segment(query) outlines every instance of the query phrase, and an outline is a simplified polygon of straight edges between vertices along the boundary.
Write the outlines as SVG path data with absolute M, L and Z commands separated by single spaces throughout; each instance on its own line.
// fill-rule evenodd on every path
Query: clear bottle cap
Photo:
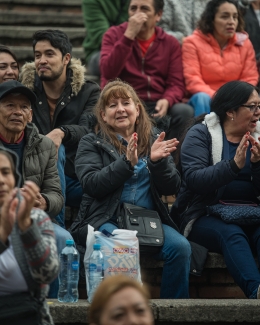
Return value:
M 66 245 L 74 245 L 74 241 L 71 239 L 67 239 L 66 241 Z
M 100 244 L 96 243 L 93 245 L 93 249 L 96 250 L 100 250 L 101 246 Z

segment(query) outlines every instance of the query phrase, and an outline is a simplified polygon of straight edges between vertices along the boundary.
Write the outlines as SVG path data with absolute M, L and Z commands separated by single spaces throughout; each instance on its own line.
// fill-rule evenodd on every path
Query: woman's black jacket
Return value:
M 89 223 L 96 231 L 101 225 L 108 221 L 114 216 L 120 215 L 120 199 L 125 182 L 134 174 L 134 170 L 127 161 L 124 154 L 120 155 L 112 144 L 99 135 L 92 133 L 83 137 L 80 141 L 75 161 L 75 167 L 77 176 L 82 186 L 84 192 L 78 216 L 72 225 L 70 231 L 77 244 L 85 247 L 86 243 L 87 229 Z M 170 156 L 156 163 L 152 163 L 149 157 L 147 163 L 150 174 L 151 186 L 151 190 L 155 207 L 161 218 L 162 222 L 178 230 L 177 227 L 170 217 L 168 212 L 168 208 L 162 201 L 160 197 L 163 195 L 173 195 L 179 190 L 180 184 L 180 175 L 176 168 L 171 156 Z M 155 128 L 151 142 L 155 140 L 158 135 Z

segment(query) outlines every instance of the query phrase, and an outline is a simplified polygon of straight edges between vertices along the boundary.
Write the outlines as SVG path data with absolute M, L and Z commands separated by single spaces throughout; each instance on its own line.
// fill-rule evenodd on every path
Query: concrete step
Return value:
M 67 34 L 71 41 L 72 42 L 76 39 L 82 39 L 86 36 L 86 31 L 84 27 L 69 27 L 49 26 L 0 26 L 0 39 L 4 38 L 11 39 L 27 40 L 31 40 L 32 36 L 36 31 L 44 29 L 59 29 L 63 31 Z
M 216 269 L 214 268 L 226 269 L 226 265 L 223 257 L 221 254 L 213 253 L 208 253 L 208 255 L 205 266 L 205 269 Z M 159 261 L 155 260 L 150 257 L 146 256 L 142 256 L 140 263 L 142 268 L 146 268 L 153 269 L 162 268 L 163 266 L 163 261 Z
M 209 300 L 199 299 L 168 300 L 152 299 L 150 302 L 156 324 L 195 324 L 210 324 L 217 323 L 218 325 L 223 324 L 251 323 L 260 323 L 260 300 L 216 299 Z M 80 300 L 76 303 L 60 303 L 56 300 L 48 300 L 50 311 L 53 317 L 55 324 L 88 324 L 87 314 L 90 304 L 85 300 Z
M 238 285 L 235 283 L 233 278 L 228 271 L 222 255 L 215 253 L 208 253 L 207 259 L 201 276 L 190 275 L 189 280 L 189 293 L 191 298 L 200 299 L 246 299 L 245 295 Z M 156 299 L 160 297 L 160 291 L 162 278 L 163 262 L 155 260 L 150 257 L 141 256 L 140 262 L 141 268 L 142 280 L 148 285 L 152 298 Z M 79 287 L 81 296 L 81 298 L 86 298 L 86 287 L 85 283 L 80 283 Z M 174 275 L 174 269 L 173 271 L 173 277 Z
M 55 13 L 54 9 L 51 11 L 29 11 L 1 10 L 0 13 L 0 20 L 2 25 L 18 25 L 37 26 L 35 25 L 42 26 L 61 26 L 68 27 L 66 26 L 77 27 L 84 27 L 82 13 L 80 12 L 76 12 L 66 13 L 57 11 Z
M 29 5 L 39 5 L 44 6 L 44 5 L 48 6 L 53 5 L 62 6 L 73 7 L 77 6 L 81 7 L 82 0 L 40 0 L 0 0 L 0 4 L 10 4 Z
M 30 61 L 34 60 L 34 58 L 32 46 L 10 46 L 10 48 L 16 55 L 18 59 L 18 61 Z M 80 58 L 80 59 L 84 60 L 85 57 L 83 48 L 81 47 L 73 47 L 72 55 L 76 58 Z

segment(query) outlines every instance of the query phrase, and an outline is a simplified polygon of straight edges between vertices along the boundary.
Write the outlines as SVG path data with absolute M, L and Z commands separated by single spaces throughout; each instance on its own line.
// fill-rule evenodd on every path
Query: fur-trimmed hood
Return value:
M 206 115 L 203 122 L 202 123 L 206 125 L 211 136 L 212 140 L 212 155 L 213 163 L 214 165 L 220 161 L 221 161 L 223 146 L 223 136 L 222 129 L 219 118 L 216 113 L 212 112 L 211 113 Z M 252 135 L 258 142 L 258 138 L 260 135 L 260 123 L 258 120 L 257 124 L 256 129 L 254 133 L 252 133 Z
M 82 87 L 85 83 L 86 79 L 86 70 L 85 66 L 83 66 L 80 59 L 78 59 L 72 58 L 71 61 L 70 65 L 68 69 L 72 70 L 71 81 L 70 86 L 71 84 L 73 94 L 76 96 L 78 94 Z M 19 78 L 20 82 L 31 90 L 34 91 L 35 85 L 35 80 L 36 70 L 35 63 L 33 62 L 29 62 L 24 64 L 21 70 Z

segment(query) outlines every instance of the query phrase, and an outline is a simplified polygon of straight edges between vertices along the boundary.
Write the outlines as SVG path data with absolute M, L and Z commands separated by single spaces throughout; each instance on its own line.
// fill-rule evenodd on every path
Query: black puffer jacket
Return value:
M 50 117 L 49 108 L 45 92 L 41 81 L 36 73 L 35 67 L 35 63 L 26 63 L 22 68 L 20 75 L 20 79 L 21 83 L 33 91 L 37 95 L 37 100 L 33 108 L 33 121 L 38 128 L 41 134 L 46 135 L 54 129 L 63 126 L 66 131 L 66 135 L 62 141 L 66 149 L 66 159 L 65 174 L 70 177 L 75 178 L 74 160 L 80 139 L 90 131 L 86 126 L 87 124 L 87 115 L 91 112 L 97 101 L 100 93 L 100 87 L 95 83 L 85 79 L 85 67 L 81 65 L 81 61 L 73 58 L 67 72 L 67 79 L 65 88 L 57 104 L 53 118 L 53 122 L 51 124 Z
M 124 184 L 133 174 L 133 170 L 126 161 L 125 155 L 119 155 L 114 146 L 107 142 L 99 135 L 92 133 L 82 137 L 79 145 L 75 162 L 76 172 L 83 188 L 84 193 L 79 213 L 77 218 L 71 227 L 71 233 L 77 243 L 84 247 L 86 243 L 87 228 L 88 224 L 97 229 L 106 222 L 118 213 L 120 206 L 120 199 Z M 152 194 L 156 209 L 160 216 L 163 223 L 167 224 L 178 230 L 168 213 L 168 209 L 161 199 L 161 195 L 170 195 L 174 194 L 178 191 L 180 184 L 180 176 L 171 156 L 154 164 L 148 159 L 147 164 L 150 172 L 151 188 Z

